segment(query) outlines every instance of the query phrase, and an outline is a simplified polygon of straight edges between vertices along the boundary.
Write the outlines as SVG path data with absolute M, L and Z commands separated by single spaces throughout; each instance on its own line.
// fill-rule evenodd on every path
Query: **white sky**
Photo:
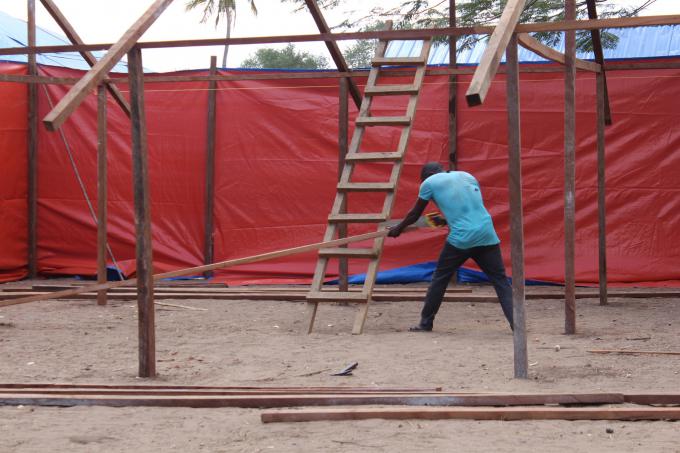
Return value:
M 115 2 L 99 0 L 54 0 L 86 43 L 103 43 L 116 42 L 132 23 L 152 4 L 154 0 L 119 0 Z M 236 26 L 232 33 L 233 37 L 318 33 L 318 29 L 310 15 L 305 10 L 293 14 L 294 7 L 288 3 L 282 3 L 278 0 L 255 0 L 259 13 L 254 17 L 246 0 L 240 0 L 237 4 Z M 201 14 L 198 10 L 185 12 L 186 0 L 175 0 L 145 34 L 140 41 L 216 38 L 224 37 L 226 30 L 222 20 L 217 30 L 212 19 L 204 25 L 200 23 Z M 222 55 L 222 47 L 202 47 L 200 48 L 152 49 L 144 50 L 144 66 L 158 72 L 208 67 L 211 54 L 218 56 L 218 66 Z M 349 11 L 368 11 L 371 6 L 379 4 L 385 7 L 399 4 L 403 0 L 345 0 L 344 6 L 324 13 L 330 26 L 340 23 Z M 680 2 L 676 0 L 659 0 L 646 10 L 643 15 L 670 14 L 680 14 Z M 26 19 L 26 2 L 22 0 L 0 0 L 0 10 L 17 18 Z M 230 46 L 228 67 L 237 67 L 243 59 L 255 51 L 257 46 Z M 37 25 L 63 35 L 59 28 L 37 0 Z M 299 43 L 295 46 L 324 56 L 331 60 L 323 43 Z M 638 5 L 644 0 L 615 0 L 619 4 Z

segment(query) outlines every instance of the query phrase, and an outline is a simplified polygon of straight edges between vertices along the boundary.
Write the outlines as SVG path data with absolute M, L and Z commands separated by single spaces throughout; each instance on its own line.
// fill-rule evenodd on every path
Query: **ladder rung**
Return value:
M 370 86 L 365 88 L 364 95 L 372 95 L 376 96 L 381 95 L 409 95 L 418 94 L 418 88 L 413 85 L 380 85 L 376 86 Z
M 426 60 L 421 57 L 374 57 L 372 61 L 372 66 L 395 65 L 426 65 Z
M 307 294 L 306 298 L 308 302 L 355 302 L 366 303 L 368 299 L 368 295 L 362 292 L 349 292 L 327 291 L 318 291 L 314 292 L 311 292 Z
M 355 153 L 348 153 L 345 157 L 345 161 L 380 161 L 399 160 L 403 158 L 403 153 L 397 152 L 357 152 Z
M 319 250 L 319 255 L 327 257 L 339 257 L 362 258 L 367 258 L 371 259 L 377 257 L 377 252 L 372 248 L 344 248 L 340 247 L 338 248 L 325 248 Z
M 383 214 L 357 214 L 353 213 L 351 214 L 333 214 L 328 216 L 328 221 L 332 223 L 378 223 L 383 222 L 387 220 L 387 216 Z
M 346 183 L 339 183 L 337 186 L 338 191 L 370 192 L 387 191 L 393 191 L 395 188 L 394 184 L 390 183 L 380 183 L 358 182 L 350 182 Z
M 383 125 L 387 126 L 391 125 L 396 126 L 401 126 L 399 125 L 407 126 L 411 124 L 411 118 L 406 116 L 402 117 L 360 117 L 356 119 L 356 126 L 379 126 Z

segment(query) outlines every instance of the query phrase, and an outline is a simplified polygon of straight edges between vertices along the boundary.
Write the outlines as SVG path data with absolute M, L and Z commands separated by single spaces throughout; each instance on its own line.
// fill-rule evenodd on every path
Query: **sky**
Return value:
M 118 0 L 114 2 L 99 0 L 53 0 L 86 43 L 115 43 L 133 22 L 152 4 L 154 0 Z M 232 33 L 232 37 L 308 34 L 319 33 L 310 14 L 305 11 L 293 12 L 295 7 L 288 3 L 282 3 L 278 0 L 255 0 L 258 10 L 257 16 L 252 14 L 247 1 L 241 0 L 237 4 L 236 26 Z M 140 41 L 152 41 L 215 38 L 223 38 L 227 30 L 223 23 L 216 29 L 213 20 L 200 24 L 202 14 L 198 10 L 186 12 L 185 8 L 186 0 L 175 0 L 143 36 Z M 201 48 L 145 49 L 143 56 L 144 67 L 160 72 L 209 67 L 210 55 L 216 55 L 220 64 L 222 56 L 222 47 L 199 47 Z M 361 14 L 376 5 L 389 6 L 400 4 L 402 0 L 345 0 L 342 7 L 323 13 L 330 26 L 338 24 L 349 14 Z M 680 2 L 676 0 L 656 0 L 642 15 L 680 14 Z M 227 67 L 238 67 L 241 61 L 256 51 L 259 46 L 230 46 Z M 21 19 L 26 19 L 26 0 L 0 0 L 0 11 Z M 36 0 L 36 19 L 38 26 L 63 35 L 58 26 L 44 9 L 38 0 Z M 323 43 L 296 43 L 296 47 L 331 59 Z M 616 0 L 617 4 L 638 5 L 644 0 Z M 340 43 L 341 47 L 347 43 Z

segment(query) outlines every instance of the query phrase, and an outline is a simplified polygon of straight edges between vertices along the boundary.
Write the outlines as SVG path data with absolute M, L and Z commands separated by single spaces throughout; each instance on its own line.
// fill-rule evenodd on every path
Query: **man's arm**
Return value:
M 404 219 L 398 224 L 390 228 L 388 235 L 390 237 L 398 237 L 402 232 L 405 228 L 414 223 L 418 220 L 423 213 L 429 201 L 419 198 L 418 199 L 415 204 Z

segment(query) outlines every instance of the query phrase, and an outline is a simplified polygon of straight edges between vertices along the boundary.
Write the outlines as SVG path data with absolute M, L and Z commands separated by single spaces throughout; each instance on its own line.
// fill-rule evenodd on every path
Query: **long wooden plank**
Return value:
M 514 370 L 515 378 L 528 379 L 528 362 L 525 313 L 524 233 L 523 226 L 521 151 L 520 97 L 518 47 L 517 34 L 512 34 L 506 49 L 506 58 L 508 74 L 506 78 L 508 121 L 508 172 L 510 215 L 512 276 L 513 326 Z
M 435 420 L 454 419 L 489 420 L 562 420 L 680 420 L 680 408 L 672 407 L 652 407 L 570 408 L 538 407 L 526 408 L 510 407 L 506 408 L 374 408 L 339 409 L 334 408 L 263 412 L 261 416 L 262 423 L 281 422 L 327 421 L 379 419 L 390 419 L 394 420 L 417 419 Z
M 680 355 L 680 351 L 667 351 L 645 350 L 634 350 L 602 349 L 597 349 L 595 350 L 588 350 L 589 353 L 606 354 L 632 355 L 671 355 L 673 356 Z
M 38 146 L 38 88 L 35 84 L 28 87 L 27 148 L 27 222 L 27 265 L 29 278 L 35 278 L 38 274 L 37 251 L 37 231 L 38 213 L 37 208 L 38 186 L 38 158 L 37 154 Z M 36 46 L 36 29 L 35 0 L 27 0 L 27 34 L 29 46 Z M 34 77 L 38 75 L 38 69 L 35 53 L 28 56 L 28 75 Z
M 155 354 L 155 313 L 153 279 L 153 253 L 151 231 L 151 222 L 148 168 L 148 150 L 145 109 L 144 102 L 144 81 L 141 49 L 134 46 L 128 55 L 128 63 L 130 83 L 132 142 L 132 153 L 134 209 L 136 248 L 136 259 L 138 319 L 139 355 L 139 377 L 155 377 L 156 373 Z
M 105 56 L 101 58 L 83 78 L 71 88 L 55 107 L 43 120 L 47 129 L 53 131 L 59 128 L 63 123 L 89 94 L 91 90 L 105 78 L 108 73 L 123 56 L 134 47 L 137 41 L 154 22 L 173 0 L 156 0 L 149 8 L 125 33 L 118 42 L 111 47 Z
M 542 43 L 528 34 L 523 33 L 518 35 L 519 44 L 531 51 L 549 60 L 563 64 L 565 64 L 565 55 L 562 53 Z M 575 63 L 575 68 L 597 73 L 601 72 L 601 68 L 599 64 L 576 58 Z
M 264 36 L 260 37 L 177 40 L 167 41 L 150 41 L 137 43 L 143 49 L 154 48 L 195 47 L 283 43 L 356 40 L 365 39 L 406 40 L 424 39 L 441 36 L 460 36 L 493 33 L 495 26 L 472 26 L 468 27 L 418 29 L 340 33 Z M 657 15 L 623 18 L 607 19 L 562 21 L 520 24 L 516 26 L 515 31 L 519 33 L 526 33 L 573 30 L 587 30 L 611 28 L 628 28 L 635 27 L 680 24 L 680 15 Z M 27 54 L 106 50 L 112 48 L 115 44 L 107 43 L 80 45 L 62 45 L 0 48 L 0 55 L 23 55 Z
M 305 3 L 315 22 L 320 33 L 328 34 L 330 33 L 330 29 L 317 3 L 317 0 L 305 0 Z M 332 40 L 327 40 L 325 43 L 338 70 L 344 72 L 349 72 L 350 70 L 342 54 L 336 41 Z M 356 83 L 351 77 L 347 79 L 350 94 L 357 108 L 361 108 L 362 98 L 361 93 Z
M 487 44 L 486 48 L 470 84 L 466 94 L 466 99 L 469 106 L 475 106 L 483 103 L 491 83 L 496 73 L 503 54 L 514 31 L 526 2 L 526 0 L 508 0 L 498 23 Z
M 157 274 L 153 276 L 153 281 L 174 277 L 199 274 L 203 272 L 256 262 L 274 259 L 295 254 L 309 252 L 323 248 L 334 247 L 384 236 L 388 233 L 384 230 L 331 241 L 321 242 L 247 257 L 224 261 L 216 263 Z M 0 307 L 74 296 L 79 294 L 106 289 L 133 285 L 137 283 L 137 278 L 127 280 L 111 282 L 104 284 L 97 284 L 45 294 L 31 296 L 10 300 L 0 300 Z
M 343 170 L 347 161 L 346 159 L 349 149 L 349 105 L 348 101 L 349 87 L 349 82 L 347 78 L 339 79 L 338 131 L 338 167 L 337 182 L 341 181 Z M 349 263 L 347 257 L 340 257 L 338 260 L 338 289 L 341 291 L 349 291 Z M 338 234 L 338 238 L 343 238 L 347 237 L 349 227 L 345 224 L 340 224 L 337 226 Z M 348 212 L 348 202 L 347 197 L 345 197 L 339 211 L 342 215 Z
M 98 87 L 97 136 L 97 282 L 100 284 L 107 282 L 107 193 L 108 186 L 107 183 L 108 179 L 107 170 L 107 98 L 105 86 L 101 85 Z M 97 301 L 98 305 L 106 305 L 107 301 L 107 290 L 99 290 L 97 297 Z
M 404 394 L 322 394 L 309 395 L 301 394 L 293 395 L 283 394 L 261 395 L 212 395 L 208 396 L 146 395 L 112 394 L 100 395 L 63 395 L 42 393 L 24 394 L 14 393 L 4 394 L 0 393 L 0 405 L 31 405 L 69 407 L 74 406 L 102 406 L 119 407 L 142 406 L 213 408 L 220 407 L 262 408 L 272 408 L 306 406 L 369 405 L 443 406 L 518 406 L 556 404 L 594 404 L 623 403 L 623 394 L 572 395 L 571 394 L 555 395 L 528 394 L 524 395 L 487 395 L 481 394 L 459 395 L 418 394 L 414 395 Z
M 575 96 L 576 72 L 574 63 L 576 52 L 576 38 L 575 31 L 566 31 L 565 36 L 565 101 L 564 114 L 564 254 L 565 264 L 564 268 L 565 280 L 565 334 L 576 334 L 575 274 L 575 181 L 576 159 L 576 100 Z M 565 0 L 565 18 L 571 19 L 575 18 L 576 14 L 575 0 Z
M 348 392 L 353 393 L 361 392 L 376 393 L 427 393 L 442 392 L 442 387 L 389 387 L 367 386 L 249 386 L 208 386 L 186 385 L 158 385 L 146 384 L 142 385 L 132 384 L 84 384 L 54 383 L 0 383 L 0 389 L 37 389 L 37 394 L 44 390 L 57 389 L 76 390 L 89 389 L 112 390 L 136 390 L 140 391 L 155 390 L 169 391 L 174 390 L 191 390 L 202 391 L 213 390 L 267 392 L 306 392 L 329 393 L 340 394 Z
M 40 0 L 44 7 L 63 31 L 71 43 L 78 45 L 84 44 L 84 42 L 61 11 L 52 0 Z M 128 103 L 118 88 L 111 84 L 106 83 L 107 88 L 116 102 L 127 116 L 130 117 L 130 108 Z M 81 51 L 80 53 L 84 60 L 92 67 L 97 63 L 96 57 L 89 51 Z

